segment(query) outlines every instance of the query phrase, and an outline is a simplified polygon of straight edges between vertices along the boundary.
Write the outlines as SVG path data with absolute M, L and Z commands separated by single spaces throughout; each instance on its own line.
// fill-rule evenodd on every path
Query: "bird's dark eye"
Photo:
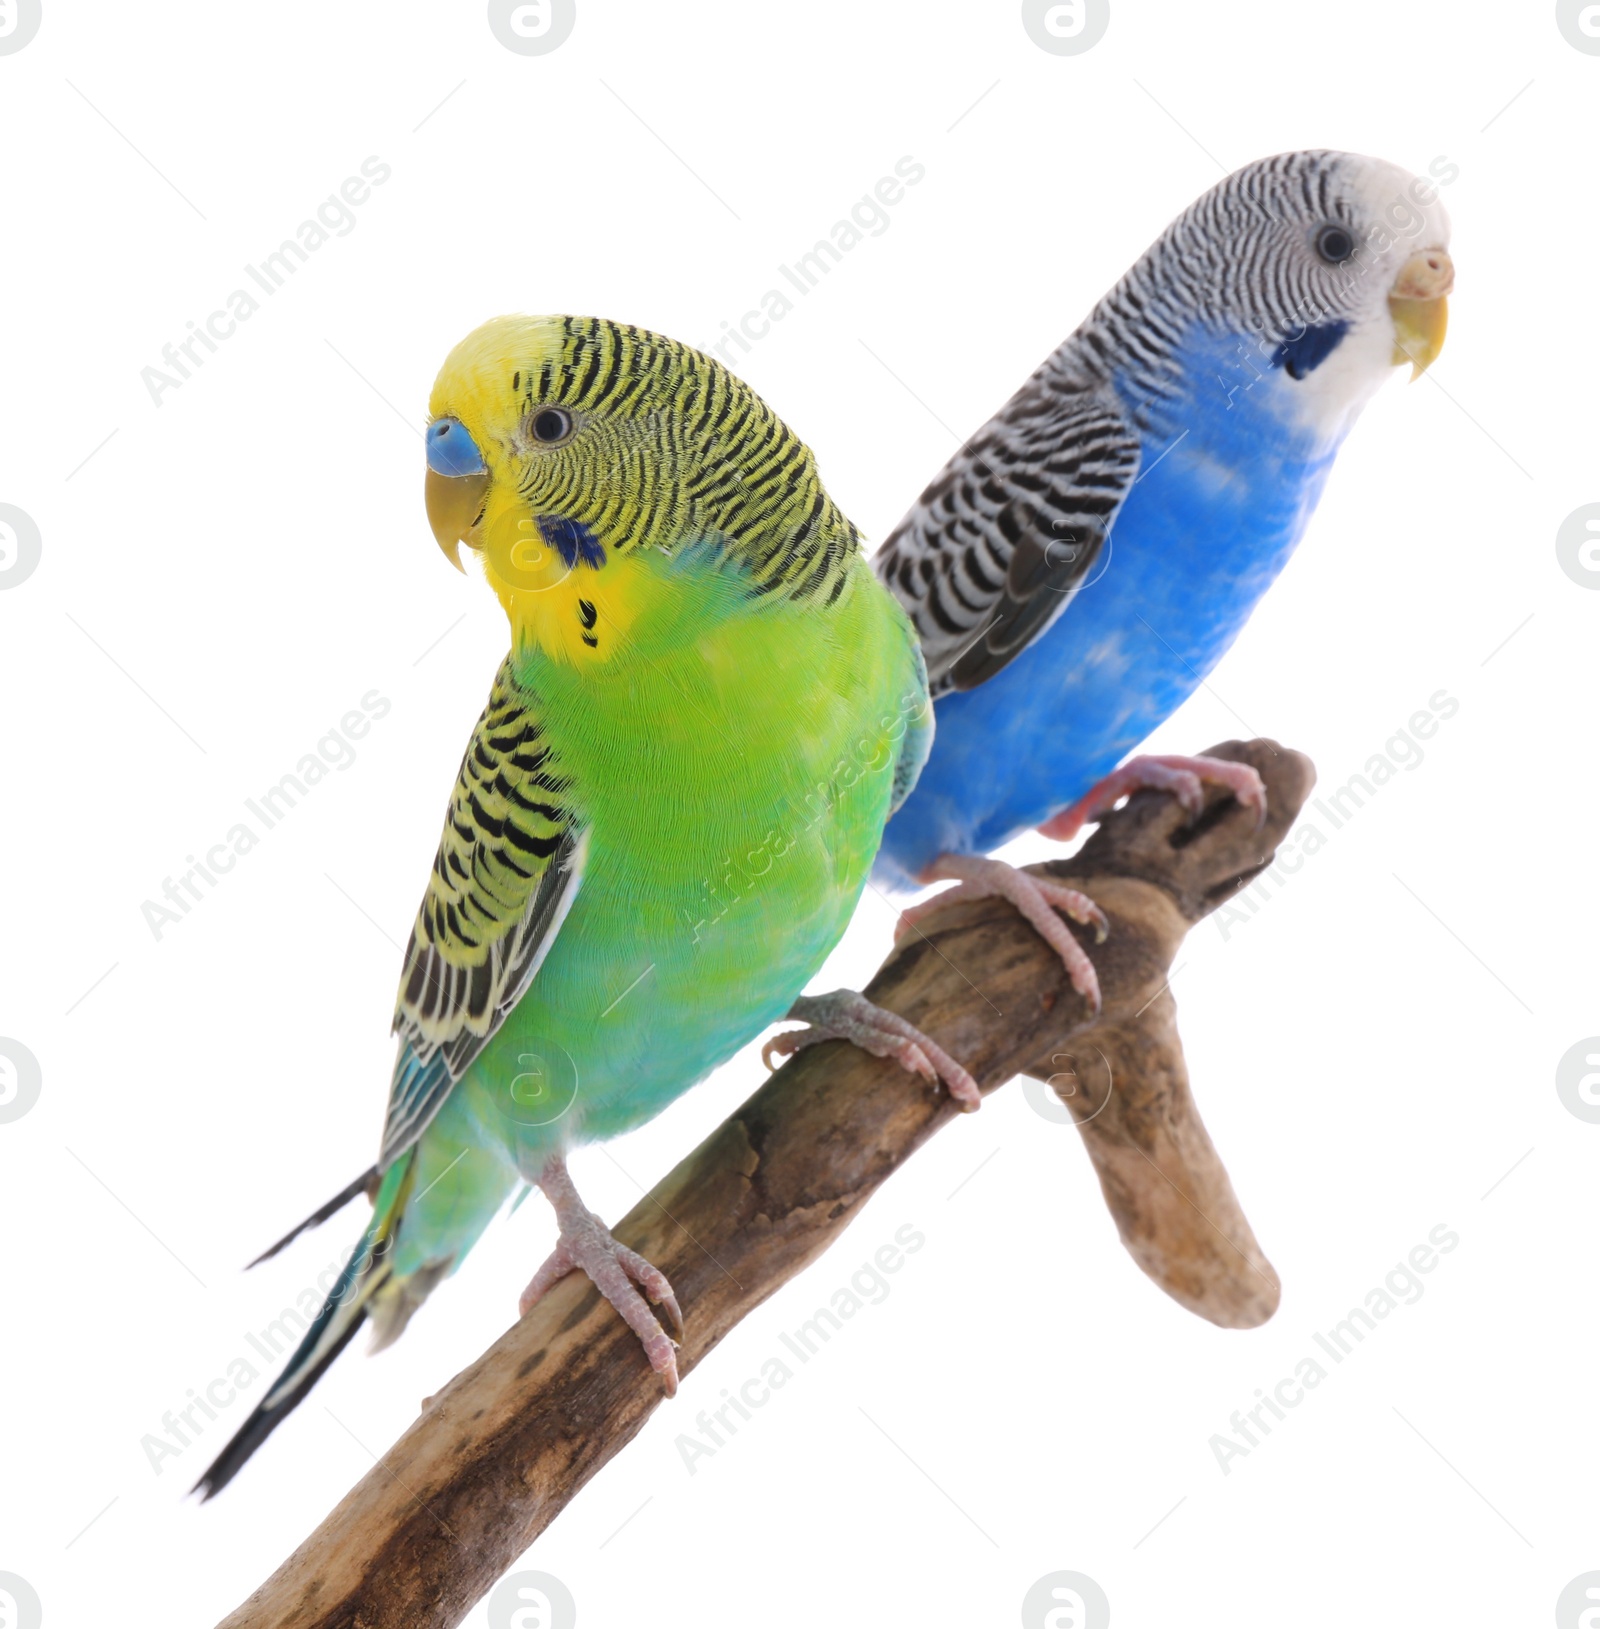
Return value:
M 1351 234 L 1345 227 L 1335 224 L 1326 224 L 1319 228 L 1314 239 L 1314 246 L 1320 258 L 1329 265 L 1338 265 L 1347 261 L 1354 255 L 1356 246 Z
M 571 433 L 573 426 L 572 416 L 560 408 L 547 408 L 540 411 L 533 420 L 531 428 L 535 440 L 544 443 L 554 443 L 562 441 Z

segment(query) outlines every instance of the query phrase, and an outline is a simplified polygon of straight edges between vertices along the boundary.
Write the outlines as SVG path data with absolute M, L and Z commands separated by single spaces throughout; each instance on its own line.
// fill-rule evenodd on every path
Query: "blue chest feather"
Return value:
M 913 793 L 888 826 L 877 870 L 882 881 L 905 887 L 942 851 L 987 852 L 1074 802 L 1132 751 L 1192 693 L 1237 636 L 1258 600 L 1283 568 L 1316 505 L 1338 447 L 1318 443 L 1287 421 L 1285 391 L 1330 354 L 1341 335 L 1312 327 L 1270 359 L 1275 372 L 1241 371 L 1236 347 L 1213 342 L 1192 347 L 1185 359 L 1186 393 L 1159 405 L 1141 446 L 1141 473 L 1125 501 L 1089 580 L 1045 636 L 979 689 L 945 695 L 937 703 L 932 755 Z

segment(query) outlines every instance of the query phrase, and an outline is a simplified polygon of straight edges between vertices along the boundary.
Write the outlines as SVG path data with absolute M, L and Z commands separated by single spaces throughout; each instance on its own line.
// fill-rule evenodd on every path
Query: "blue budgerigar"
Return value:
M 1061 954 L 1076 987 L 1099 1004 L 1094 968 L 1053 907 L 1104 930 L 1103 917 L 1083 894 L 1038 880 L 984 855 L 1031 826 L 1064 840 L 1139 787 L 1167 788 L 1196 811 L 1208 780 L 1263 808 L 1264 790 L 1252 769 L 1215 759 L 1126 757 L 1192 693 L 1224 654 L 1302 536 L 1345 436 L 1370 396 L 1400 363 L 1422 372 L 1442 348 L 1452 275 L 1448 220 L 1433 186 L 1386 162 L 1336 151 L 1301 151 L 1261 160 L 1234 173 L 1186 209 L 1014 397 L 955 454 L 886 542 L 874 565 L 917 625 L 936 702 L 936 742 L 918 785 L 888 826 L 877 873 L 900 888 L 951 878 L 959 885 L 928 904 L 995 893 L 1011 900 Z

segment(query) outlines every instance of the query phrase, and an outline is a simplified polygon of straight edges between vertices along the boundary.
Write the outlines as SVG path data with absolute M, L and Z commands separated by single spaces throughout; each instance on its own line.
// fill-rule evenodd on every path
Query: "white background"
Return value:
M 5 249 L 0 265 L 0 497 L 38 522 L 43 563 L 0 601 L 6 875 L 0 1026 L 41 1060 L 43 1097 L 0 1135 L 0 1568 L 30 1580 L 51 1624 L 210 1624 L 265 1577 L 455 1371 L 503 1329 L 554 1228 L 540 1200 L 499 1224 L 387 1355 L 348 1354 L 230 1490 L 203 1510 L 183 1494 L 264 1387 L 265 1377 L 157 1476 L 142 1444 L 348 1245 L 355 1211 L 248 1278 L 240 1264 L 370 1160 L 389 1076 L 394 978 L 462 746 L 507 641 L 493 597 L 443 563 L 421 515 L 419 431 L 438 362 L 468 328 L 502 310 L 602 312 L 706 346 L 907 154 L 928 172 L 870 237 L 741 360 L 740 371 L 815 448 L 833 494 L 873 540 L 1180 208 L 1236 164 L 1290 146 L 1346 146 L 1421 170 L 1447 157 L 1458 282 L 1448 349 L 1427 382 L 1386 388 L 1353 434 L 1302 549 L 1206 689 L 1159 733 L 1166 751 L 1264 732 L 1307 751 L 1338 786 L 1441 688 L 1461 704 L 1425 750 L 1244 926 L 1196 930 L 1174 981 L 1197 1097 L 1285 1292 L 1277 1318 L 1255 1333 L 1219 1332 L 1166 1300 L 1122 1252 L 1075 1132 L 1039 1117 L 1014 1085 L 941 1135 L 881 1192 L 834 1251 L 736 1330 L 527 1556 L 571 1588 L 583 1625 L 1015 1624 L 1028 1586 L 1063 1567 L 1099 1580 L 1117 1625 L 1545 1624 L 1569 1579 L 1597 1566 L 1593 1194 L 1600 1133 L 1561 1106 L 1556 1061 L 1600 1025 L 1592 931 L 1596 595 L 1558 569 L 1555 530 L 1595 489 L 1596 99 L 1600 62 L 1565 43 L 1548 5 L 1114 0 L 1110 32 L 1085 56 L 1049 56 L 1025 36 L 1016 7 L 581 3 L 571 39 L 543 58 L 503 49 L 477 6 L 47 5 L 38 38 L 0 63 Z M 688 1473 L 674 1443 L 906 1222 L 928 1238 L 897 1279 L 723 1449 Z M 189 916 L 154 939 L 140 907 L 375 688 L 391 713 Z M 1267 1440 L 1223 1475 L 1209 1443 L 1441 1222 L 1461 1245 Z M 338 236 L 157 407 L 139 377 L 373 154 L 393 170 Z M 573 1164 L 588 1203 L 614 1219 L 762 1078 L 753 1048 L 650 1126 Z M 817 988 L 864 981 L 887 949 L 893 913 L 872 894 Z

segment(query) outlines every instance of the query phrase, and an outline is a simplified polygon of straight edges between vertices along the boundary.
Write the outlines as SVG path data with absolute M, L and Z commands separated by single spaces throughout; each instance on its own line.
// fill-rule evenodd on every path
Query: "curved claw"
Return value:
M 761 1059 L 770 1072 L 776 1071 L 782 1060 L 794 1055 L 806 1045 L 814 1043 L 804 1038 L 806 1031 L 786 1031 L 769 1038 L 762 1046 Z M 812 1040 L 819 1040 L 823 1037 L 817 1036 Z
M 787 1057 L 805 1048 L 829 1039 L 845 1039 L 875 1056 L 892 1059 L 936 1088 L 943 1083 L 953 1100 L 967 1113 L 981 1106 L 981 1094 L 976 1082 L 964 1067 L 906 1019 L 870 1002 L 856 991 L 837 991 L 823 996 L 798 998 L 786 1016 L 804 1022 L 808 1027 L 775 1035 L 763 1045 L 762 1058 L 772 1068 L 771 1054 Z
M 1266 819 L 1266 793 L 1263 781 L 1253 766 L 1233 760 L 1202 756 L 1139 756 L 1125 762 L 1074 803 L 1036 828 L 1044 835 L 1059 841 L 1070 841 L 1084 825 L 1099 821 L 1125 797 L 1141 790 L 1167 790 L 1193 820 L 1204 807 L 1204 786 L 1210 784 L 1226 787 L 1242 805 L 1256 809 L 1255 830 L 1260 831 Z

